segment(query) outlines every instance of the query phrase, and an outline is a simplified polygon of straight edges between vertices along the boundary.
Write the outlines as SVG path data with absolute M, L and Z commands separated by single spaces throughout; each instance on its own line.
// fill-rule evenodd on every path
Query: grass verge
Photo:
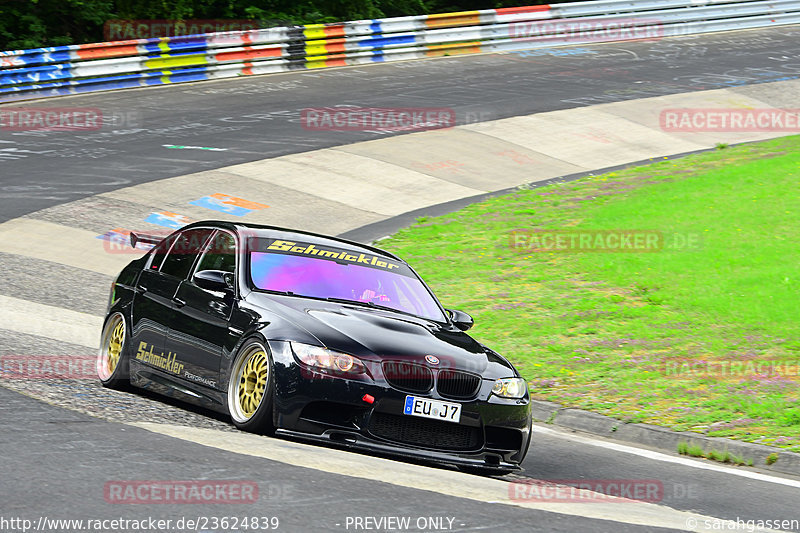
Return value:
M 800 245 L 800 135 L 766 142 L 737 146 L 536 189 L 521 189 L 434 219 L 423 219 L 379 244 L 408 260 L 431 285 L 446 306 L 466 310 L 476 318 L 473 336 L 512 359 L 529 383 L 533 397 L 614 416 L 626 422 L 645 422 L 800 451 L 800 324 Z M 529 229 L 590 233 L 597 230 L 658 232 L 660 246 L 649 253 L 579 252 L 530 249 Z
M 682 442 L 678 444 L 677 450 L 679 454 L 694 457 L 700 457 L 719 462 L 734 464 L 738 466 L 753 466 L 753 460 L 732 454 L 728 450 L 720 451 L 713 449 L 707 452 L 701 447 L 697 445 L 692 445 Z M 774 464 L 774 461 L 767 464 Z

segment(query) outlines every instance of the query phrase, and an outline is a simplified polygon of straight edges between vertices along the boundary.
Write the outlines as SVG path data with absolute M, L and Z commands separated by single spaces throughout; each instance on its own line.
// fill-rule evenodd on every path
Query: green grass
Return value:
M 767 465 L 771 465 L 776 463 L 779 457 L 777 453 L 771 453 L 766 457 L 765 462 Z
M 379 244 L 403 256 L 430 283 L 446 307 L 464 309 L 477 319 L 472 335 L 510 358 L 529 382 L 533 397 L 614 416 L 626 422 L 642 422 L 774 445 L 800 452 L 800 323 L 800 136 L 738 146 L 536 189 L 523 189 L 473 205 L 450 215 L 420 221 Z M 510 233 L 516 229 L 583 230 L 654 230 L 663 233 L 665 247 L 654 253 L 585 253 L 539 252 L 510 247 Z M 684 361 L 719 365 L 703 376 L 678 371 Z M 758 374 L 756 364 L 779 361 L 790 365 L 791 373 Z M 720 371 L 722 365 L 738 365 L 736 372 Z
M 707 452 L 701 447 L 697 445 L 690 445 L 685 442 L 679 442 L 677 449 L 678 453 L 682 455 L 687 455 L 693 457 L 700 457 L 719 462 L 734 464 L 740 466 L 753 466 L 753 460 L 732 454 L 728 450 L 720 451 L 713 449 Z
M 691 445 L 685 442 L 679 442 L 677 449 L 678 453 L 682 455 L 688 455 L 694 457 L 705 457 L 705 452 L 701 446 L 697 445 Z

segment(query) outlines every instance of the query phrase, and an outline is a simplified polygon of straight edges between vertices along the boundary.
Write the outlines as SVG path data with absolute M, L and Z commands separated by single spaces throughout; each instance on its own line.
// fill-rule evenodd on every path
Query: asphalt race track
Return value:
M 240 516 L 278 517 L 280 531 L 591 531 L 733 530 L 725 520 L 800 520 L 800 479 L 748 468 L 733 468 L 627 446 L 539 425 L 522 473 L 500 480 L 284 440 L 268 439 L 236 432 L 224 419 L 143 394 L 106 391 L 90 380 L 2 380 L 0 384 L 0 451 L 0 530 L 16 530 L 3 524 L 2 518 L 125 519 Z M 122 200 L 107 197 L 90 212 L 71 208 L 72 202 L 148 183 L 149 205 L 159 205 L 160 180 L 286 155 L 401 135 L 393 131 L 329 132 L 303 129 L 301 109 L 332 106 L 453 108 L 461 125 L 539 113 L 699 91 L 740 87 L 743 95 L 759 84 L 800 79 L 800 28 L 793 27 L 688 37 L 651 42 L 581 46 L 508 54 L 472 56 L 288 74 L 88 95 L 0 107 L 97 107 L 115 124 L 87 133 L 0 131 L 0 223 L 23 217 L 71 227 L 116 228 Z M 77 266 L 62 256 L 70 247 L 53 236 L 53 258 L 0 251 L 0 317 L 0 354 L 90 355 L 93 340 L 68 322 L 81 322 L 97 333 L 112 278 L 105 267 Z M 109 481 L 157 480 L 254 480 L 260 493 L 257 503 L 225 505 L 139 505 L 110 503 L 103 490 Z M 655 503 L 509 501 L 509 483 L 521 480 L 651 480 L 663 487 Z M 357 526 L 356 517 L 410 517 L 409 528 Z M 63 332 L 49 333 L 26 321 L 38 311 L 63 325 Z M 294 219 L 273 219 L 276 225 L 302 225 L 299 213 Z M 324 216 L 340 216 L 333 203 Z M 207 526 L 205 531 L 227 531 L 231 528 Z M 283 206 L 299 212 L 301 204 Z M 54 215 L 34 215 L 46 208 Z M 742 521 L 738 531 L 752 530 Z
M 385 132 L 318 132 L 302 129 L 300 109 L 341 106 L 382 107 L 441 107 L 454 109 L 459 124 L 632 99 L 800 78 L 800 29 L 792 26 L 778 29 L 695 36 L 660 41 L 558 48 L 510 54 L 470 56 L 276 75 L 97 94 L 42 101 L 37 105 L 99 108 L 120 126 L 107 130 L 66 136 L 62 133 L 16 134 L 0 133 L 2 176 L 0 222 L 63 202 L 148 181 L 255 160 L 339 145 L 385 136 Z M 167 149 L 163 144 L 223 148 L 227 151 Z M 19 103 L 5 108 L 30 105 Z

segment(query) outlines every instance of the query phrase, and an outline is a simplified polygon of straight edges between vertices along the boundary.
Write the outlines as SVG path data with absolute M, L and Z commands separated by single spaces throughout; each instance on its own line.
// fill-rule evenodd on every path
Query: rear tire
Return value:
M 273 414 L 274 379 L 272 362 L 268 351 L 262 342 L 256 339 L 251 339 L 244 343 L 234 359 L 228 384 L 227 400 L 229 413 L 234 424 L 239 429 L 254 433 L 270 435 L 274 433 Z
M 119 312 L 114 312 L 107 320 L 103 330 L 96 366 L 99 380 L 104 387 L 116 389 L 121 389 L 129 384 L 129 362 L 127 354 L 127 345 L 128 341 L 127 328 L 124 316 Z

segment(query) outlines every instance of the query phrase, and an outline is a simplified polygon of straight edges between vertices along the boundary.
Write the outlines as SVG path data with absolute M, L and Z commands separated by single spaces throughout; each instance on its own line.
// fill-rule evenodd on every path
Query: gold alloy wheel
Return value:
M 106 332 L 104 336 L 98 363 L 98 375 L 104 380 L 111 378 L 120 362 L 125 338 L 125 323 L 122 315 L 117 313 L 109 321 L 106 327 Z
M 255 343 L 250 347 L 242 358 L 235 374 L 236 378 L 235 395 L 235 416 L 241 421 L 249 420 L 255 413 L 262 401 L 267 388 L 269 377 L 269 360 L 265 351 L 259 344 Z

